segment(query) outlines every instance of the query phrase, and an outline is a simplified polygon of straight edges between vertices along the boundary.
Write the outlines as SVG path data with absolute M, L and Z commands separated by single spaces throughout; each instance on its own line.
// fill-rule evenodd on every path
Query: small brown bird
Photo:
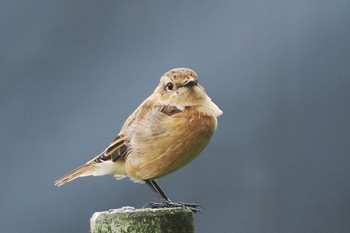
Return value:
M 196 158 L 207 145 L 217 127 L 217 117 L 223 113 L 211 100 L 198 82 L 197 75 L 193 70 L 186 68 L 176 68 L 167 72 L 161 77 L 160 82 L 155 91 L 129 116 L 115 140 L 101 153 L 80 167 L 70 172 L 55 182 L 55 185 L 60 186 L 79 177 L 88 176 L 114 175 L 117 180 L 127 177 L 136 182 L 145 182 L 160 199 L 161 203 L 150 203 L 146 206 L 153 208 L 164 207 L 187 206 L 195 212 L 200 209 L 200 205 L 187 203 L 175 203 L 171 201 L 158 185 L 155 180 L 179 169 Z

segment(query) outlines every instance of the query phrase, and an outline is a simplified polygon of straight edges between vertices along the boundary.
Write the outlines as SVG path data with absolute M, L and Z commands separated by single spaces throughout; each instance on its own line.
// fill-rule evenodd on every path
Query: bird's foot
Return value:
M 168 201 L 160 203 L 154 202 L 152 202 L 148 203 L 143 206 L 145 208 L 169 208 L 176 207 L 189 208 L 192 212 L 196 213 L 198 212 L 202 212 L 202 208 L 200 205 L 193 203 L 188 203 L 180 202 L 176 203 Z

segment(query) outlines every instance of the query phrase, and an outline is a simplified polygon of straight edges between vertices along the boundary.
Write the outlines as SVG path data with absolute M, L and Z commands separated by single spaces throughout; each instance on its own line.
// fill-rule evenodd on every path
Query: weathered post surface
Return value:
M 91 233 L 131 233 L 135 232 L 142 233 L 150 232 L 155 233 L 194 233 L 194 229 L 192 211 L 187 208 L 166 208 L 152 209 L 148 208 L 142 209 L 136 209 L 132 207 L 124 207 L 119 209 L 115 209 L 107 211 L 94 213 L 90 221 Z

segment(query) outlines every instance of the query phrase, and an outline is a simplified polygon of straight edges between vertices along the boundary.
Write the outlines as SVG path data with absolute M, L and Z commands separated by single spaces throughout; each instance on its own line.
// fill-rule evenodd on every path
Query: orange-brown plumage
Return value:
M 197 74 L 193 70 L 185 68 L 177 68 L 169 71 L 162 76 L 159 84 L 155 90 L 130 116 L 126 121 L 116 139 L 100 154 L 86 163 L 86 164 L 67 174 L 56 181 L 56 185 L 60 186 L 78 177 L 92 175 L 103 175 L 110 174 L 118 178 L 128 177 L 135 181 L 153 181 L 152 186 L 157 178 L 161 177 L 179 169 L 196 158 L 209 142 L 217 126 L 217 117 L 223 113 L 211 100 L 204 91 L 203 87 L 198 84 Z
M 164 115 L 159 127 L 152 132 L 155 135 L 152 137 L 147 133 L 138 136 L 131 144 L 133 151 L 126 160 L 126 170 L 127 176 L 137 180 L 156 179 L 172 172 L 185 165 L 194 159 L 208 143 L 216 127 L 216 119 L 211 116 L 205 116 L 201 114 L 196 110 L 191 107 L 186 107 L 182 112 L 175 114 L 171 117 Z M 142 126 L 136 132 L 144 130 Z M 140 143 L 140 141 L 146 142 L 148 143 Z

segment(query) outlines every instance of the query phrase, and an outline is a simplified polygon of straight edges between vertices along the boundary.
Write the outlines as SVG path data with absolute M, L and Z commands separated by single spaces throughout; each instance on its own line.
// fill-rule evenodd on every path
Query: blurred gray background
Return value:
M 26 232 L 89 232 L 89 218 L 93 213 L 129 205 L 139 207 L 148 202 L 158 200 L 148 187 L 125 180 L 115 181 L 111 176 L 81 178 L 60 188 L 53 185 L 56 179 L 85 162 L 104 149 L 116 135 L 126 118 L 153 91 L 163 73 L 174 67 L 191 67 L 199 74 L 200 81 L 216 104 L 225 112 L 219 119 L 219 127 L 210 144 L 195 161 L 183 169 L 158 181 L 173 201 L 199 202 L 206 211 L 195 215 L 195 232 L 286 232 L 350 232 L 350 76 L 350 1 L 308 0 L 256 1 L 0 1 L 0 182 L 0 231 L 9 233 Z

